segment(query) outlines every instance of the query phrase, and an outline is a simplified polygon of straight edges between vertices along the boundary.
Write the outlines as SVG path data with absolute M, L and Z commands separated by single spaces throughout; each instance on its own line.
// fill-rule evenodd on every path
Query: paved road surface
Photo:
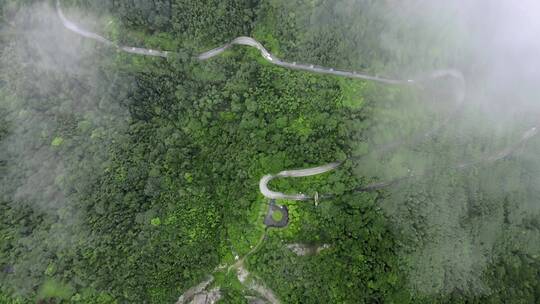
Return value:
M 203 61 L 219 55 L 234 45 L 241 45 L 253 47 L 259 50 L 263 58 L 271 63 L 285 68 L 323 74 L 373 81 L 391 85 L 413 85 L 445 78 L 455 79 L 457 86 L 455 99 L 455 110 L 437 127 L 415 136 L 410 140 L 393 142 L 383 146 L 382 150 L 387 151 L 398 147 L 406 143 L 419 143 L 432 137 L 449 123 L 465 101 L 466 85 L 465 78 L 460 71 L 452 69 L 444 69 L 433 71 L 425 76 L 413 79 L 392 79 L 369 75 L 353 71 L 341 70 L 309 64 L 283 61 L 270 53 L 261 43 L 250 37 L 241 36 L 224 45 L 198 55 L 197 59 Z M 313 168 L 282 171 L 273 175 L 269 174 L 262 177 L 259 184 L 260 192 L 269 199 L 307 200 L 332 197 L 332 194 L 314 195 L 308 195 L 300 193 L 294 194 L 289 194 L 273 191 L 268 188 L 268 183 L 275 178 L 302 177 L 316 175 L 331 171 L 340 166 L 341 162 L 334 162 Z M 172 52 L 158 50 L 119 45 L 95 33 L 85 30 L 66 18 L 61 8 L 60 1 L 57 0 L 56 5 L 58 14 L 65 28 L 79 35 L 132 54 L 167 58 Z M 513 145 L 479 161 L 462 163 L 453 167 L 457 169 L 464 169 L 480 162 L 490 162 L 502 159 L 514 152 L 517 147 Z M 383 188 L 409 178 L 427 174 L 427 172 L 412 174 L 395 179 L 375 183 L 355 189 L 353 191 L 370 191 Z M 536 127 L 529 130 L 518 143 L 519 146 L 537 133 Z

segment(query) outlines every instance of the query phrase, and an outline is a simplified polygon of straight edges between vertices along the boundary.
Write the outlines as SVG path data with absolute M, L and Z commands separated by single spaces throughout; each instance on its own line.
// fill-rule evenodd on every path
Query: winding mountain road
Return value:
M 335 169 L 342 164 L 340 161 L 313 168 L 282 171 L 274 175 L 265 175 L 260 181 L 259 187 L 262 194 L 269 199 L 283 199 L 301 201 L 325 199 L 331 198 L 335 196 L 334 194 L 320 194 L 308 195 L 300 193 L 298 194 L 287 194 L 270 190 L 267 183 L 276 178 L 303 177 L 320 174 L 331 171 Z M 495 162 L 508 157 L 524 146 L 530 139 L 538 134 L 538 127 L 532 127 L 523 133 L 518 141 L 494 153 L 475 161 L 468 161 L 462 162 L 448 168 L 448 169 L 463 170 L 479 164 Z M 393 179 L 379 182 L 376 182 L 347 191 L 348 193 L 357 192 L 366 192 L 375 191 L 398 183 L 405 180 L 412 178 L 425 176 L 435 172 L 435 170 L 428 170 L 416 173 L 412 172 L 406 175 Z
M 259 186 L 260 191 L 266 198 L 271 199 L 280 199 L 295 200 L 299 201 L 304 200 L 310 200 L 314 197 L 304 194 L 286 194 L 279 192 L 273 191 L 268 188 L 268 183 L 272 180 L 276 178 L 283 178 L 294 177 L 294 178 L 311 176 L 320 174 L 328 172 L 333 170 L 340 166 L 342 162 L 334 162 L 328 164 L 312 168 L 292 170 L 288 170 L 282 171 L 274 175 L 269 174 L 264 176 L 260 179 Z
M 84 29 L 78 26 L 78 25 L 66 18 L 61 8 L 60 0 L 56 0 L 56 10 L 59 17 L 64 27 L 69 30 L 77 34 L 86 38 L 92 39 L 107 46 L 114 47 L 125 52 L 140 55 L 153 56 L 167 58 L 170 52 L 157 50 L 134 47 L 117 45 L 117 44 L 96 33 L 91 32 Z
M 270 63 L 284 68 L 322 74 L 366 80 L 391 85 L 414 85 L 446 78 L 452 78 L 457 83 L 454 109 L 437 127 L 412 137 L 412 139 L 392 142 L 375 151 L 377 152 L 391 150 L 405 143 L 417 143 L 431 138 L 449 123 L 462 106 L 465 100 L 466 88 L 465 78 L 460 71 L 452 69 L 443 69 L 434 71 L 422 77 L 411 79 L 393 79 L 365 74 L 354 71 L 341 70 L 309 64 L 283 61 L 272 54 L 258 41 L 250 37 L 241 36 L 222 46 L 197 55 L 196 59 L 203 61 L 216 57 L 235 45 L 249 46 L 258 49 L 262 57 Z M 334 197 L 334 194 L 308 195 L 300 193 L 288 194 L 271 190 L 268 186 L 269 182 L 277 178 L 296 178 L 317 175 L 332 171 L 339 167 L 343 163 L 339 161 L 311 168 L 281 171 L 276 174 L 269 174 L 262 177 L 259 183 L 259 188 L 262 195 L 269 199 L 283 199 L 300 201 L 325 199 Z M 88 31 L 80 27 L 75 23 L 66 18 L 62 10 L 60 0 L 56 0 L 56 7 L 57 13 L 63 25 L 66 29 L 79 35 L 124 52 L 139 55 L 167 58 L 174 52 L 120 45 L 96 33 Z M 450 167 L 450 169 L 463 170 L 478 164 L 495 162 L 506 158 L 524 146 L 530 139 L 538 134 L 538 127 L 533 127 L 522 134 L 521 138 L 513 144 L 485 157 L 475 161 L 462 162 Z M 390 180 L 382 181 L 373 183 L 349 190 L 348 192 L 364 192 L 378 190 L 393 185 L 410 178 L 426 176 L 436 170 L 432 169 L 416 173 L 412 172 L 407 175 Z M 234 269 L 246 273 L 244 266 L 245 259 L 258 250 L 268 235 L 266 229 L 254 248 L 243 257 L 228 267 L 229 270 Z M 261 287 L 262 285 L 251 286 L 273 303 L 280 303 L 271 290 Z M 185 298 L 191 297 L 197 290 L 206 288 L 210 281 L 205 281 L 194 289 L 187 292 L 179 299 L 179 303 L 183 302 Z
M 413 85 L 445 78 L 450 78 L 455 80 L 457 84 L 454 111 L 448 115 L 437 127 L 417 135 L 409 140 L 392 142 L 383 146 L 379 151 L 386 151 L 394 149 L 405 143 L 419 143 L 432 137 L 450 122 L 461 107 L 465 99 L 466 87 L 465 78 L 459 70 L 447 69 L 436 70 L 424 76 L 413 79 L 393 79 L 370 75 L 353 71 L 342 70 L 309 64 L 283 61 L 272 54 L 258 41 L 250 37 L 241 36 L 222 46 L 202 53 L 195 58 L 204 61 L 219 55 L 235 45 L 249 46 L 258 49 L 265 60 L 275 65 L 290 69 L 310 72 L 372 81 L 390 85 Z M 303 169 L 282 171 L 273 175 L 269 174 L 262 177 L 259 183 L 260 192 L 269 199 L 307 200 L 332 197 L 332 194 L 315 195 L 297 194 L 287 194 L 270 190 L 267 183 L 276 178 L 305 177 L 320 174 L 331 171 L 340 166 L 342 162 L 333 162 L 318 167 Z M 140 55 L 166 58 L 174 52 L 119 45 L 98 34 L 86 30 L 66 18 L 62 10 L 60 0 L 56 0 L 56 7 L 59 18 L 65 28 L 79 35 L 125 52 Z M 415 176 L 425 175 L 427 172 L 419 174 L 405 176 L 397 179 L 375 183 L 355 189 L 353 191 L 370 191 L 383 188 L 405 179 Z M 494 161 L 505 157 L 514 151 L 511 146 L 481 161 Z M 456 169 L 464 169 L 478 162 L 457 164 Z M 524 141 L 536 134 L 536 128 L 529 130 L 532 135 L 520 141 Z

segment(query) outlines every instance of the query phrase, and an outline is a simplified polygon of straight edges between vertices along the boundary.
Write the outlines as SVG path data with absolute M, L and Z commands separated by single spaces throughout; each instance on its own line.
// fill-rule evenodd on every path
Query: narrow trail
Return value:
M 411 139 L 395 141 L 384 145 L 375 151 L 384 152 L 395 149 L 404 144 L 414 144 L 431 138 L 449 123 L 462 106 L 465 99 L 466 85 L 465 78 L 459 70 L 447 69 L 436 70 L 424 76 L 413 79 L 394 79 L 370 75 L 353 71 L 343 70 L 309 64 L 283 61 L 269 52 L 261 43 L 250 37 L 241 36 L 224 45 L 200 54 L 195 58 L 202 61 L 218 56 L 233 46 L 238 45 L 253 47 L 259 50 L 263 58 L 270 63 L 284 68 L 357 79 L 372 81 L 389 85 L 404 85 L 411 86 L 446 78 L 453 78 L 457 84 L 457 93 L 455 97 L 455 108 L 437 127 L 415 136 Z M 336 169 L 342 162 L 334 162 L 308 169 L 282 171 L 275 175 L 266 175 L 261 178 L 259 185 L 260 192 L 267 198 L 272 199 L 308 200 L 319 198 L 317 195 L 313 196 L 302 194 L 286 194 L 270 190 L 267 185 L 273 178 L 304 177 L 321 174 Z M 65 28 L 79 35 L 125 52 L 140 55 L 166 58 L 174 52 L 119 45 L 98 34 L 85 30 L 66 18 L 62 10 L 60 0 L 56 0 L 56 7 L 57 13 Z M 324 195 L 320 198 L 328 197 Z
M 258 251 L 266 239 L 268 234 L 267 232 L 268 228 L 265 228 L 264 232 L 263 233 L 259 239 L 254 247 L 242 257 L 237 261 L 233 264 L 229 266 L 227 271 L 229 271 L 233 269 L 238 269 L 242 267 L 243 267 L 245 260 L 251 255 Z

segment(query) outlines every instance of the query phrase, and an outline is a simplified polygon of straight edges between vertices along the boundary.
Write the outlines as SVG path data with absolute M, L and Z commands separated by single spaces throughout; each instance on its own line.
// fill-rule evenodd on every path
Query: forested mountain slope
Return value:
M 434 138 L 415 145 L 404 145 L 392 153 L 370 154 L 376 147 L 432 128 L 452 110 L 452 85 L 445 82 L 426 83 L 424 87 L 392 86 L 284 69 L 265 62 L 256 49 L 236 47 L 209 61 L 198 61 L 195 56 L 240 36 L 253 36 L 279 58 L 402 78 L 439 68 L 458 67 L 469 77 L 475 73 L 463 25 L 452 22 L 452 6 L 435 17 L 422 14 L 413 1 L 400 5 L 392 1 L 239 1 L 235 0 L 61 1 L 70 18 L 118 43 L 175 52 L 167 59 L 131 55 L 83 38 L 64 29 L 54 9 L 54 1 L 6 0 L 2 4 L 0 43 L 0 303 L 174 303 L 181 294 L 213 273 L 222 293 L 221 303 L 247 303 L 245 295 L 253 295 L 232 274 L 218 269 L 250 251 L 265 230 L 262 221 L 267 202 L 258 191 L 259 177 L 286 169 L 310 167 L 355 156 L 359 161 L 348 160 L 335 172 L 299 180 L 278 180 L 271 185 L 280 191 L 336 194 L 335 198 L 320 203 L 284 201 L 291 218 L 287 228 L 271 230 L 261 247 L 246 260 L 246 267 L 276 293 L 283 303 L 534 303 L 540 301 L 538 195 L 538 140 L 532 140 L 515 155 L 490 166 L 478 166 L 464 172 L 447 168 L 464 159 L 477 159 L 510 143 L 536 118 L 534 110 L 522 115 L 518 121 L 502 120 L 496 129 L 474 97 L 453 124 Z M 436 173 L 372 193 L 351 193 L 347 191 L 369 182 L 392 178 L 423 168 L 437 168 Z M 317 255 L 298 256 L 286 247 L 288 243 L 330 244 Z M 470 80 L 473 89 L 482 82 Z

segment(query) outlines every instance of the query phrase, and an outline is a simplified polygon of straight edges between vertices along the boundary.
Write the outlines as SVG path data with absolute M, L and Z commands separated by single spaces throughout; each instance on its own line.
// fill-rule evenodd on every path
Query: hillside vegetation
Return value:
M 201 63 L 194 56 L 243 35 L 257 38 L 274 54 L 283 59 L 405 78 L 436 68 L 467 65 L 458 31 L 441 28 L 426 30 L 423 21 L 389 23 L 392 1 L 239 1 L 235 0 L 63 1 L 67 14 L 118 43 L 178 52 L 168 59 L 132 56 L 77 36 L 63 28 L 55 14 L 53 1 L 2 1 L 0 52 L 0 303 L 174 303 L 185 290 L 203 281 L 207 274 L 247 253 L 265 231 L 262 222 L 267 203 L 258 190 L 258 180 L 265 174 L 364 156 L 360 161 L 348 160 L 335 172 L 299 180 L 278 180 L 271 186 L 284 192 L 333 193 L 336 197 L 319 203 L 286 201 L 290 219 L 288 228 L 271 230 L 261 248 L 247 259 L 246 267 L 274 290 L 283 303 L 536 303 L 540 301 L 539 229 L 537 201 L 538 161 L 514 156 L 493 166 L 479 166 L 465 172 L 445 168 L 465 157 L 473 159 L 509 144 L 519 131 L 511 130 L 489 142 L 485 120 L 470 128 L 465 117 L 434 139 L 384 155 L 368 155 L 377 146 L 430 128 L 452 108 L 444 85 L 430 84 L 422 90 L 287 70 L 262 60 L 257 50 L 236 46 L 221 56 Z M 433 176 L 410 180 L 396 187 L 371 193 L 352 193 L 348 191 L 371 181 L 401 176 L 408 169 L 434 166 L 441 169 Z M 247 303 L 247 292 L 234 276 L 220 271 L 215 280 L 223 292 L 222 303 Z M 330 244 L 329 248 L 314 256 L 296 256 L 285 244 L 294 243 Z M 444 102 L 433 107 L 435 93 Z M 524 150 L 538 148 L 537 140 Z

